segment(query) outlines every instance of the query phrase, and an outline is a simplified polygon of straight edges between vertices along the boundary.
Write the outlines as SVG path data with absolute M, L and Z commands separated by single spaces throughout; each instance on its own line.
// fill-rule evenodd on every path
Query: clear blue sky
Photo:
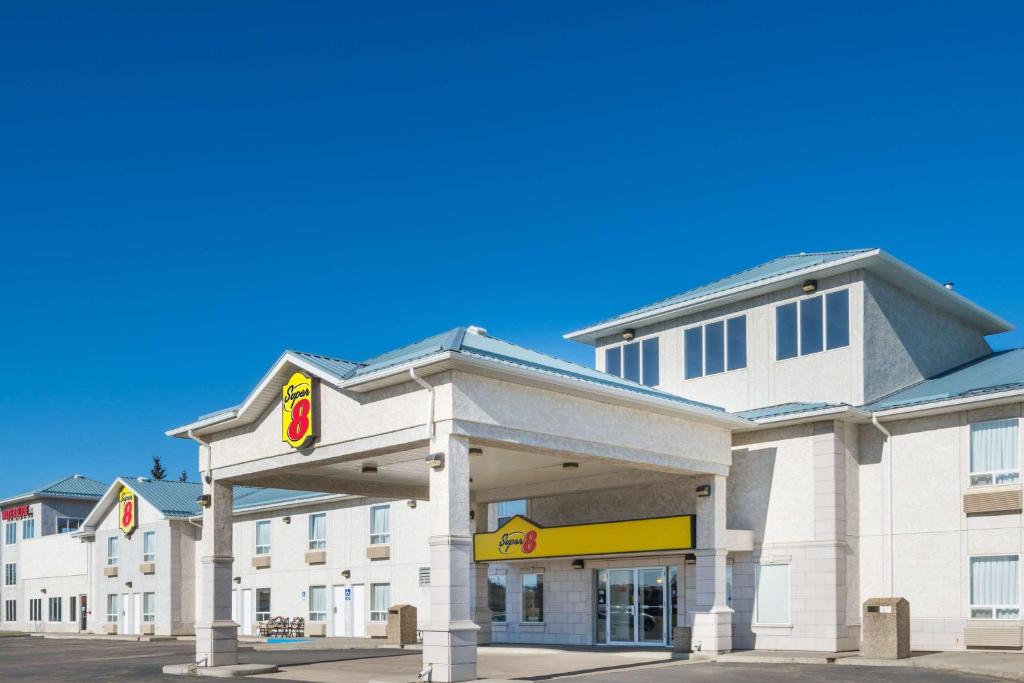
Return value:
M 4 445 L 1 497 L 75 471 L 104 479 L 148 470 L 150 455 L 161 454 L 170 473 L 196 470 L 195 448 L 162 433 L 202 413 L 237 403 L 286 347 L 359 359 L 458 324 L 481 324 L 500 337 L 587 363 L 589 349 L 560 339 L 567 330 L 788 252 L 879 245 L 1018 324 L 1024 322 L 1021 231 L 1024 214 L 1024 7 L 1019 3 L 866 3 L 592 2 L 330 3 L 271 2 L 77 3 L 7 3 L 0 19 L 0 270 L 4 381 L 0 394 L 0 440 Z M 999 348 L 1024 345 L 1018 332 L 991 340 Z

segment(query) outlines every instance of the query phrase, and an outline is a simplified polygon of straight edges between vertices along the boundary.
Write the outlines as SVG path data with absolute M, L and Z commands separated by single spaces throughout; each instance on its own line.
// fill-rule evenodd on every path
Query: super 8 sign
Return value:
M 314 423 L 313 384 L 312 378 L 300 372 L 295 372 L 282 388 L 282 440 L 295 448 L 301 448 L 309 444 L 315 437 Z
M 138 523 L 138 501 L 137 497 L 131 489 L 124 487 L 119 494 L 118 499 L 119 528 L 125 536 L 129 536 L 137 529 Z
M 26 505 L 7 508 L 2 511 L 2 520 L 6 521 L 19 520 L 31 516 L 30 506 Z

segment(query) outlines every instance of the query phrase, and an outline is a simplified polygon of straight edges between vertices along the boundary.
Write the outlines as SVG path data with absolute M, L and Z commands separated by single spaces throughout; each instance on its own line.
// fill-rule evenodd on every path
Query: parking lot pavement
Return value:
M 999 679 L 901 667 L 891 668 L 855 666 L 780 664 L 737 664 L 699 663 L 690 665 L 674 665 L 575 677 L 561 680 L 574 683 L 818 683 L 825 681 L 840 683 L 989 683 Z

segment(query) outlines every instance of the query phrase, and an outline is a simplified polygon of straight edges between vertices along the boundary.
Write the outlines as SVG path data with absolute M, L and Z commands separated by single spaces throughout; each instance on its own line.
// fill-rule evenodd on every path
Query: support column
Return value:
M 430 511 L 430 534 L 429 538 L 431 570 L 430 605 L 430 621 L 422 626 L 424 669 L 431 668 L 430 680 L 437 683 L 449 683 L 476 680 L 477 644 L 478 627 L 470 618 L 470 566 L 472 559 L 472 542 L 470 521 L 469 468 L 468 439 L 440 429 L 431 439 L 430 453 L 444 453 L 443 467 L 431 469 L 429 477 Z
M 726 561 L 727 557 L 726 530 L 726 477 L 716 475 L 701 482 L 711 485 L 711 496 L 697 498 L 696 602 L 693 620 L 693 645 L 695 650 L 699 647 L 702 653 L 718 653 L 732 651 L 732 619 L 733 611 L 726 603 Z
M 232 620 L 231 607 L 232 577 L 232 518 L 233 490 L 231 484 L 215 481 L 210 484 L 204 484 L 204 494 L 210 495 L 210 505 L 203 510 L 203 532 L 200 544 L 200 601 L 196 624 L 196 662 L 202 666 L 211 667 L 237 664 L 237 624 Z
M 489 607 L 488 598 L 489 589 L 488 574 L 489 565 L 485 563 L 474 563 L 472 567 L 473 579 L 473 618 L 479 629 L 477 633 L 477 645 L 489 645 L 492 641 L 492 612 Z M 488 529 L 488 504 L 484 503 L 473 504 L 474 516 L 474 528 L 476 533 L 486 533 Z

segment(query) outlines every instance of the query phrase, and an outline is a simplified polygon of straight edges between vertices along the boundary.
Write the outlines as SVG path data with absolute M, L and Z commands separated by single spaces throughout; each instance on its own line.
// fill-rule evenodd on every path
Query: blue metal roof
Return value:
M 813 253 L 803 253 L 783 256 L 728 276 L 652 303 L 592 324 L 586 327 L 602 325 L 647 312 L 733 289 L 746 286 L 808 268 L 820 266 L 849 257 L 874 251 L 874 249 L 856 249 Z
M 864 406 L 868 410 L 873 412 L 933 402 L 981 395 L 1020 388 L 1024 388 L 1024 349 L 1015 349 L 994 353 L 897 391 Z
M 757 420 L 796 414 L 832 408 L 842 407 L 846 404 L 836 404 L 819 402 L 815 403 L 795 402 L 790 402 L 781 404 L 742 411 L 737 412 L 736 414 L 750 420 Z
M 271 488 L 260 488 L 241 486 L 235 486 L 234 491 L 234 502 L 233 509 L 237 512 L 256 507 L 294 502 L 327 496 L 331 494 L 320 492 L 301 491 Z
M 200 516 L 203 510 L 196 501 L 203 491 L 203 487 L 199 483 L 131 477 L 120 477 L 134 492 L 156 508 L 164 515 L 171 518 L 182 518 Z M 314 492 L 243 486 L 234 486 L 233 510 L 237 512 L 256 507 L 299 501 L 330 495 L 320 492 Z
M 73 475 L 47 484 L 21 494 L 7 498 L 9 500 L 34 497 L 47 498 L 58 498 L 99 500 L 107 490 L 108 484 L 80 475 Z

